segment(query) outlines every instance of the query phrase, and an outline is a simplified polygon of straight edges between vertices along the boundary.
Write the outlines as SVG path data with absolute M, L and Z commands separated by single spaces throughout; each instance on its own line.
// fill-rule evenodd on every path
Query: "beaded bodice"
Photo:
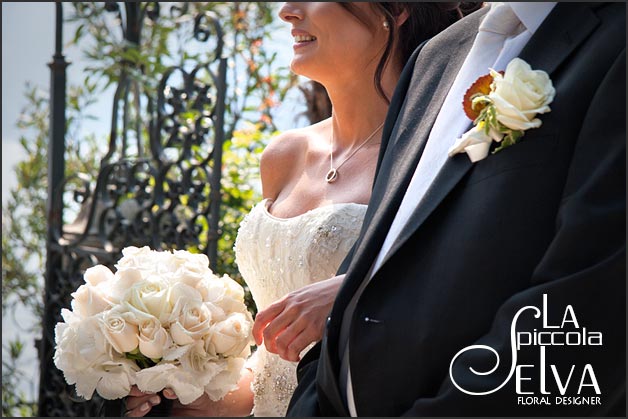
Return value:
M 268 212 L 269 200 L 262 200 L 242 221 L 235 244 L 236 262 L 259 310 L 263 309 L 288 293 L 311 283 L 332 277 L 358 236 L 366 209 L 366 205 L 351 203 L 332 204 L 317 208 L 292 218 L 278 218 Z M 263 344 L 255 353 L 249 363 L 254 372 L 253 388 L 255 400 L 254 416 L 284 416 L 291 396 L 296 386 L 296 363 L 286 361 L 266 351 Z

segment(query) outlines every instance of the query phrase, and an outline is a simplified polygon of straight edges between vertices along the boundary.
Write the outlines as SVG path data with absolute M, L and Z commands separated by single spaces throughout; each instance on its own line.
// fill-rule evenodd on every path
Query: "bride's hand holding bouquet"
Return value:
M 84 274 L 85 284 L 80 286 L 72 296 L 71 310 L 62 309 L 63 322 L 58 323 L 55 329 L 56 338 L 55 365 L 63 372 L 67 382 L 76 385 L 76 393 L 89 401 L 95 390 L 102 397 L 109 400 L 122 398 L 129 395 L 133 386 L 146 393 L 156 393 L 169 387 L 183 405 L 191 403 L 203 396 L 212 401 L 217 401 L 236 388 L 245 362 L 250 353 L 251 335 L 253 320 L 244 303 L 244 292 L 241 286 L 227 276 L 218 277 L 209 269 L 207 256 L 184 251 L 160 252 L 147 248 L 126 247 L 114 273 L 101 264 L 88 269 Z

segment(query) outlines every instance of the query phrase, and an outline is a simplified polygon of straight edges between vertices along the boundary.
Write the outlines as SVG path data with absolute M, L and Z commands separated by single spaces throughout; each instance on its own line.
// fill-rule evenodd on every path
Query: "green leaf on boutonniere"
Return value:
M 495 148 L 492 153 L 492 155 L 508 147 L 517 143 L 524 133 L 522 130 L 512 130 L 508 129 L 508 131 L 500 143 L 499 147 Z

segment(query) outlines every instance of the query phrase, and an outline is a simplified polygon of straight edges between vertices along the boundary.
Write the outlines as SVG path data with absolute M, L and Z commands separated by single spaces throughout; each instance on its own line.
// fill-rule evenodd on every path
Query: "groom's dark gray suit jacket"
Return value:
M 625 162 L 626 129 L 625 3 L 598 4 L 558 3 L 518 57 L 550 75 L 556 90 L 550 113 L 539 115 L 543 126 L 526 132 L 521 142 L 472 165 L 465 153 L 450 157 L 383 263 L 363 292 L 351 316 L 349 342 L 353 392 L 359 416 L 451 416 L 606 415 L 625 416 L 626 349 L 625 228 L 626 179 Z M 477 11 L 434 38 L 413 55 L 396 89 L 386 121 L 374 189 L 360 237 L 340 271 L 348 273 L 331 312 L 323 340 L 298 364 L 299 383 L 288 412 L 289 416 L 349 416 L 345 396 L 339 389 L 339 336 L 344 310 L 374 262 L 410 181 L 440 107 L 471 46 L 484 10 Z M 512 375 L 511 327 L 522 342 Z M 449 369 L 455 354 L 471 345 L 486 345 L 463 353 Z M 499 353 L 498 367 L 490 374 L 478 375 L 495 367 L 496 356 L 486 346 Z M 573 405 L 576 396 L 586 396 L 590 404 Z M 486 395 L 470 395 L 457 388 L 452 379 L 465 391 L 491 393 Z M 514 323 L 516 312 L 528 306 L 538 307 L 525 309 Z

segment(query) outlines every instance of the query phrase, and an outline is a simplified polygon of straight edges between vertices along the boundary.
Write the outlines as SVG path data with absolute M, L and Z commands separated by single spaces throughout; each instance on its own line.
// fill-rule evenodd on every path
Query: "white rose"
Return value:
M 133 246 L 129 246 L 122 249 L 122 253 L 123 257 L 118 261 L 118 264 L 124 264 L 130 262 L 134 259 L 139 259 L 149 257 L 153 251 L 148 246 L 144 246 L 140 248 Z
M 192 300 L 200 302 L 203 301 L 202 295 L 198 289 L 185 283 L 178 282 L 173 284 L 171 288 L 169 297 L 171 305 L 174 306 L 181 300 L 186 301 L 190 301 Z
M 181 266 L 188 270 L 195 272 L 202 273 L 206 271 L 211 271 L 209 268 L 209 260 L 206 255 L 201 253 L 197 254 L 191 253 L 187 251 L 179 250 L 175 250 L 173 253 L 173 259 L 177 266 Z
M 76 384 L 77 394 L 89 400 L 95 390 L 106 399 L 120 398 L 128 395 L 131 385 L 135 383 L 134 375 L 139 369 L 135 363 L 120 356 L 111 356 L 111 346 L 102 334 L 97 316 L 84 319 L 80 321 L 66 310 L 64 317 L 71 319 L 70 323 L 58 323 L 55 328 L 55 338 L 56 346 L 53 358 L 55 364 L 63 373 L 68 384 Z
M 213 394 L 208 392 L 211 399 L 215 401 L 223 397 L 230 391 L 236 388 L 240 377 L 240 373 L 241 369 L 244 364 L 244 359 L 241 364 L 230 362 L 226 359 L 218 360 L 213 355 L 206 353 L 203 347 L 203 342 L 198 342 L 190 347 L 190 349 L 181 359 L 181 368 L 175 375 L 178 380 L 171 380 L 170 385 L 179 398 L 182 404 L 188 404 L 199 398 L 208 389 L 212 390 Z M 236 371 L 228 371 L 230 367 Z M 221 397 L 214 397 L 219 394 Z M 237 366 L 241 368 L 236 370 Z
M 139 343 L 138 336 L 138 327 L 134 324 L 128 321 L 129 317 L 133 317 L 133 313 L 125 312 L 119 308 L 115 308 L 104 312 L 101 321 L 101 326 L 103 334 L 116 351 L 121 354 L 132 351 L 137 348 Z
M 152 359 L 158 359 L 163 357 L 164 351 L 172 345 L 172 341 L 170 336 L 160 323 L 157 318 L 150 316 L 139 321 L 139 349 L 142 354 Z
M 145 263 L 150 259 L 152 253 L 151 249 L 147 246 L 140 248 L 133 246 L 129 246 L 122 249 L 122 253 L 123 257 L 116 263 L 116 267 L 119 271 L 119 269 L 125 267 L 151 267 L 155 265 L 151 263 L 149 264 Z
M 207 344 L 210 353 L 214 351 L 226 357 L 231 356 L 246 356 L 251 342 L 251 335 L 253 320 L 249 312 L 245 313 L 232 313 L 223 321 L 212 326 L 211 335 L 208 339 Z
M 488 136 L 481 125 L 477 125 L 462 135 L 462 137 L 456 140 L 455 144 L 449 149 L 448 154 L 450 157 L 458 153 L 465 152 L 467 153 L 469 158 L 472 162 L 476 162 L 485 158 L 488 154 L 492 141 L 502 141 L 503 135 L 491 129 Z
M 188 285 L 200 291 L 203 289 L 203 282 L 207 275 L 213 275 L 208 267 L 202 265 L 190 263 L 186 263 L 177 270 L 176 274 L 177 282 L 183 283 Z
M 180 371 L 179 367 L 173 363 L 160 363 L 152 367 L 143 369 L 136 373 L 136 384 L 139 389 L 144 392 L 156 393 L 167 387 L 170 387 L 170 382 L 175 380 L 175 375 L 178 375 Z
M 108 344 L 100 332 L 98 325 L 98 321 L 94 316 L 80 321 L 75 321 L 68 323 L 58 322 L 55 327 L 55 353 L 53 358 L 56 366 L 63 371 L 69 384 L 75 384 L 76 378 L 73 373 L 77 371 L 85 370 L 102 358 L 107 358 Z M 75 316 L 73 320 L 77 320 Z
M 96 266 L 88 268 L 85 272 L 83 277 L 86 283 L 90 285 L 95 287 L 104 282 L 110 281 L 114 279 L 114 275 L 109 268 L 103 265 L 96 265 Z
M 82 317 L 72 311 L 69 310 L 65 308 L 61 308 L 61 315 L 63 319 L 66 324 L 71 325 L 75 325 L 81 322 L 82 321 Z M 65 323 L 60 322 L 61 323 L 57 323 L 57 325 L 62 325 Z
M 111 299 L 114 303 L 118 303 L 123 300 L 125 293 L 135 284 L 143 280 L 141 271 L 134 267 L 121 267 L 116 272 L 114 276 L 115 280 L 111 284 L 110 293 Z
M 123 256 L 116 264 L 116 268 L 120 271 L 127 269 L 133 269 L 138 270 L 141 274 L 142 280 L 154 275 L 160 276 L 160 271 L 168 273 L 168 269 L 164 269 L 160 266 L 164 263 L 165 256 L 169 253 L 163 252 L 159 252 L 152 250 L 147 246 L 140 248 L 131 246 L 125 248 L 122 250 Z
M 135 384 L 135 375 L 139 368 L 133 361 L 121 358 L 116 360 L 104 362 L 100 368 L 100 378 L 95 389 L 102 398 L 110 400 L 119 399 L 129 395 L 131 386 Z
M 177 257 L 173 252 L 167 251 L 154 251 L 153 256 L 156 262 L 155 267 L 156 272 L 162 273 L 165 275 L 175 276 L 177 272 L 181 267 L 185 265 L 187 261 L 185 256 Z M 175 251 L 178 252 L 187 253 L 191 255 L 189 252 L 181 251 Z
M 209 372 L 213 375 L 219 372 L 210 364 L 215 364 L 218 359 L 216 355 L 209 353 L 205 350 L 203 341 L 199 341 L 189 347 L 191 348 L 180 358 L 181 366 L 185 369 L 196 373 Z M 208 382 L 204 381 L 203 386 Z
M 90 317 L 106 310 L 112 306 L 112 303 L 104 292 L 101 287 L 93 286 L 85 284 L 79 287 L 76 291 L 71 294 L 72 298 L 71 305 L 73 312 L 82 317 Z
M 153 316 L 159 319 L 160 323 L 165 323 L 168 319 L 172 311 L 172 306 L 169 300 L 169 293 L 170 287 L 167 281 L 158 276 L 151 276 L 132 285 L 130 289 L 124 294 L 123 301 L 131 307 L 139 311 Z
M 497 119 L 505 126 L 514 130 L 525 130 L 541 126 L 541 120 L 534 117 L 540 113 L 550 112 L 549 104 L 553 101 L 555 90 L 547 73 L 541 70 L 532 70 L 528 63 L 516 57 L 509 63 L 503 76 L 491 69 L 491 74 L 493 78 L 492 91 L 488 96 L 492 100 L 497 112 Z
M 244 300 L 244 290 L 241 285 L 226 275 L 219 277 L 214 276 L 210 278 L 206 278 L 204 282 L 205 289 L 203 293 L 205 297 L 204 301 L 211 303 L 218 307 L 227 313 L 236 312 L 246 312 L 247 310 Z
M 208 381 L 207 377 L 215 375 L 219 372 L 220 364 L 208 361 L 206 365 L 208 370 L 207 374 L 198 374 L 171 363 L 161 363 L 149 368 L 146 368 L 138 372 L 135 377 L 137 386 L 141 391 L 155 393 L 162 390 L 167 387 L 172 389 L 175 393 L 181 404 L 189 404 L 203 395 L 204 387 L 200 382 L 199 378 Z M 209 370 L 215 370 L 210 373 Z
M 223 309 L 214 303 L 206 302 L 204 302 L 205 306 L 207 307 L 211 314 L 212 321 L 214 324 L 222 321 L 226 319 L 227 318 L 227 314 L 224 309 Z
M 211 274 L 205 274 L 202 280 L 198 283 L 196 288 L 200 293 L 203 301 L 210 302 L 214 302 L 220 300 L 224 296 L 226 292 L 222 280 L 219 280 L 215 275 Z
M 211 379 L 211 380 L 205 387 L 205 392 L 207 393 L 211 400 L 216 401 L 220 400 L 228 393 L 238 388 L 238 383 L 245 365 L 245 359 L 241 358 L 228 358 L 220 361 L 223 365 L 221 372 Z
M 204 393 L 204 387 L 208 384 L 225 368 L 227 364 L 212 357 L 204 351 L 202 342 L 190 346 L 181 359 L 181 364 L 177 365 L 173 363 L 161 363 L 155 366 L 139 371 L 136 375 L 137 386 L 141 390 L 147 392 L 157 392 L 167 387 L 173 390 L 182 404 L 188 404 L 199 398 Z
M 201 300 L 192 299 L 192 300 L 181 298 L 176 303 L 172 313 L 170 328 L 170 333 L 174 342 L 180 345 L 187 345 L 200 340 L 209 333 L 210 329 L 211 314 L 209 310 Z

